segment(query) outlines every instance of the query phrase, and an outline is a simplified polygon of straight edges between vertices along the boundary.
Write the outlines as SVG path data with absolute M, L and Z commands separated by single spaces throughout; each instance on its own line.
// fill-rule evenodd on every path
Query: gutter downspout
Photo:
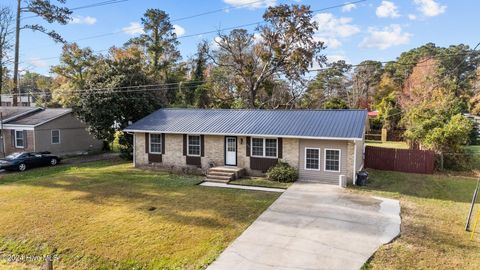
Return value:
M 136 133 L 133 133 L 133 166 L 136 167 Z
M 357 151 L 357 146 L 356 141 L 352 141 L 354 142 L 354 150 L 353 167 L 353 173 L 352 177 L 353 177 L 352 179 L 353 185 L 356 185 L 356 167 Z

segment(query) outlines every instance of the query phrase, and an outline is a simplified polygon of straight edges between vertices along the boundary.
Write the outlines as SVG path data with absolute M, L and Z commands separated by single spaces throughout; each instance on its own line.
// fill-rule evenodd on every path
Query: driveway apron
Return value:
M 266 269 L 359 269 L 380 246 L 393 240 L 400 232 L 400 206 L 397 200 L 354 194 L 335 186 L 308 182 L 296 182 L 283 194 L 208 267 L 209 270 L 226 269 L 254 269 L 259 270 Z

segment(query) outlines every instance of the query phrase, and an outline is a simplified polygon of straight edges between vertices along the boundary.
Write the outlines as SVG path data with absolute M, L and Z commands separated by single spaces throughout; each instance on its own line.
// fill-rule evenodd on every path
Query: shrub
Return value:
M 284 182 L 293 182 L 297 180 L 298 178 L 298 173 L 296 169 L 291 166 L 287 163 L 283 162 L 279 162 L 278 164 L 268 170 L 267 175 L 268 179 L 273 181 Z

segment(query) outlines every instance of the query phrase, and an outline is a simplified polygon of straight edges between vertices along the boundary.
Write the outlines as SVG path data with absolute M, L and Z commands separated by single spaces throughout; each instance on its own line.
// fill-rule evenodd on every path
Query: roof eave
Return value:
M 300 136 L 296 135 L 268 134 L 247 134 L 225 133 L 213 133 L 191 132 L 184 132 L 164 131 L 148 130 L 134 129 L 130 129 L 128 128 L 123 130 L 124 132 L 139 133 L 155 133 L 178 134 L 202 135 L 224 136 L 222 135 L 237 136 L 262 137 L 270 137 L 275 138 L 273 137 L 290 138 L 310 139 L 323 140 L 333 140 L 362 141 L 364 138 L 352 137 L 334 137 L 312 136 Z

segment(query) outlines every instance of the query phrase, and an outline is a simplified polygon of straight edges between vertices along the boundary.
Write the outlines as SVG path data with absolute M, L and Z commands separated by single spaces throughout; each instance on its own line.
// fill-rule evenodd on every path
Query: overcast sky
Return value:
M 402 52 L 429 42 L 433 42 L 442 46 L 464 43 L 474 47 L 480 40 L 480 30 L 478 19 L 480 7 L 480 1 L 468 0 L 416 0 L 386 1 L 368 0 L 363 2 L 316 12 L 314 18 L 321 26 L 315 37 L 327 43 L 328 49 L 324 52 L 330 60 L 344 59 L 348 62 L 355 64 L 367 59 L 384 61 L 393 60 Z M 124 0 L 123 2 L 91 8 L 80 9 L 74 12 L 73 19 L 69 25 L 45 25 L 59 32 L 68 41 L 77 41 L 82 46 L 87 46 L 96 51 L 103 52 L 113 45 L 120 46 L 130 38 L 141 34 L 140 19 L 147 8 L 156 8 L 164 10 L 169 14 L 174 25 L 181 44 L 180 49 L 184 59 L 195 53 L 196 45 L 203 39 L 212 40 L 217 36 L 215 32 L 219 29 L 258 22 L 262 20 L 262 15 L 268 5 L 301 3 L 311 6 L 312 10 L 318 10 L 346 3 L 350 1 L 327 0 L 206 0 Z M 51 65 L 57 64 L 62 45 L 55 43 L 42 34 L 24 30 L 21 36 L 21 68 L 47 75 Z M 106 1 L 104 0 L 68 0 L 66 4 L 70 7 L 77 7 Z M 223 10 L 201 16 L 186 18 L 194 15 L 219 9 Z M 24 23 L 42 22 L 36 18 L 25 18 Z M 14 6 L 16 0 L 2 0 L 2 4 Z M 255 25 L 244 27 L 253 32 Z M 214 33 L 201 34 L 209 31 Z

